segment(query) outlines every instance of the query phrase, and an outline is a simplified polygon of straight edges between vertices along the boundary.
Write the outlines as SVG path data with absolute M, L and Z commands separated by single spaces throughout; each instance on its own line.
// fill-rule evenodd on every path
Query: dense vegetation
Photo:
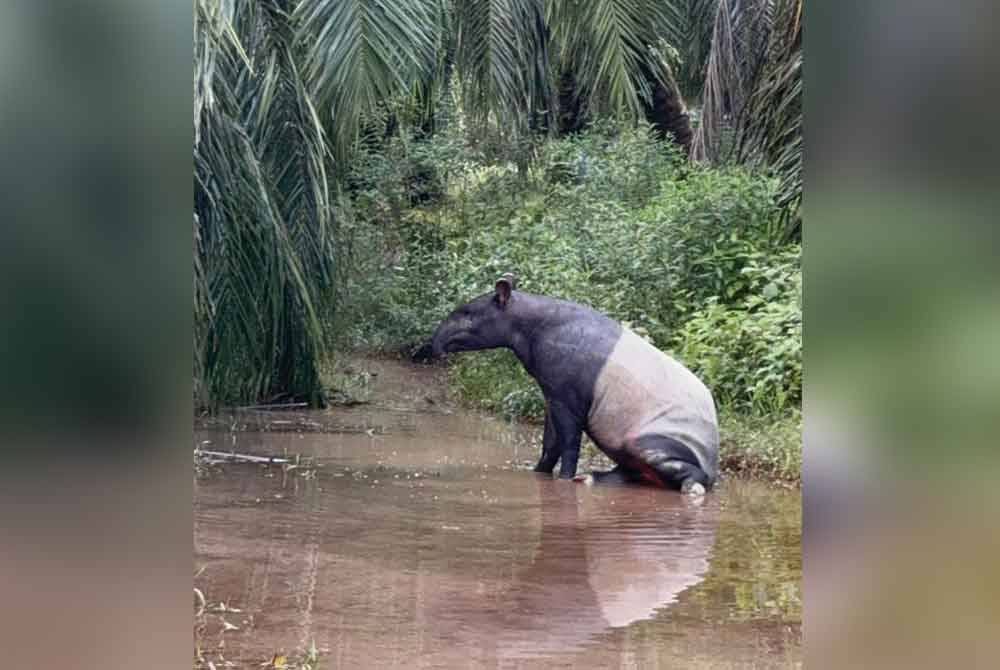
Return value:
M 511 269 L 521 276 L 521 289 L 583 301 L 624 321 L 692 366 L 712 387 L 728 416 L 796 420 L 801 393 L 799 245 L 801 184 L 801 0 L 600 0 L 588 4 L 558 0 L 356 0 L 196 0 L 195 37 L 194 370 L 196 403 L 204 407 L 292 398 L 326 402 L 319 369 L 338 347 L 393 349 L 418 343 L 453 305 L 487 289 L 497 274 Z M 540 397 L 508 355 L 465 356 L 453 375 L 456 392 L 467 402 L 517 416 L 538 416 Z
M 567 138 L 540 141 L 527 172 L 465 144 L 460 133 L 444 131 L 427 140 L 397 139 L 357 163 L 354 195 L 346 209 L 343 251 L 358 271 L 347 278 L 336 330 L 342 346 L 397 350 L 419 345 L 454 306 L 491 289 L 493 280 L 506 270 L 517 272 L 522 290 L 567 298 L 590 305 L 623 322 L 687 364 L 704 379 L 741 433 L 769 422 L 790 422 L 796 430 L 774 429 L 780 446 L 767 463 L 741 463 L 735 453 L 731 464 L 794 478 L 798 467 L 797 409 L 801 401 L 801 297 L 800 244 L 784 240 L 785 213 L 777 201 L 778 180 L 737 167 L 711 168 L 690 164 L 672 144 L 657 139 L 649 127 L 622 128 L 602 124 Z M 543 406 L 541 394 L 510 352 L 498 351 L 457 357 L 452 376 L 457 397 L 479 407 L 517 417 L 540 418 Z

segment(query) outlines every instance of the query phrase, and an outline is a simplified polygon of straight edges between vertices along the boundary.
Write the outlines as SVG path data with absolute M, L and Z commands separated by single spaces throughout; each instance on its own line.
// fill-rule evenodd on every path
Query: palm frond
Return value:
M 195 147 L 195 203 L 196 385 L 209 405 L 290 394 L 318 401 L 320 392 L 317 365 L 325 340 L 322 317 L 332 282 L 333 237 L 328 174 L 331 160 L 324 129 L 298 64 L 302 57 L 296 51 L 294 24 L 283 3 L 236 1 L 227 20 L 232 30 L 222 34 L 206 19 L 195 25 L 212 67 L 196 62 L 196 71 L 211 71 L 199 116 L 200 140 Z
M 773 22 L 774 26 L 765 49 L 766 57 L 741 117 L 735 141 L 734 155 L 741 162 L 765 167 L 780 178 L 779 203 L 791 213 L 785 237 L 798 235 L 801 224 L 798 212 L 802 197 L 803 121 L 802 100 L 803 94 L 801 0 L 775 3 Z
M 779 202 L 791 212 L 788 234 L 794 235 L 799 228 L 798 210 L 802 192 L 802 0 L 719 0 L 704 89 L 701 122 L 692 145 L 692 158 L 716 163 L 729 160 L 762 168 L 778 176 L 780 183 Z
M 523 130 L 534 112 L 551 107 L 552 87 L 550 83 L 547 28 L 544 22 L 543 0 L 469 0 L 455 4 L 455 67 L 463 89 L 462 100 L 469 116 L 480 121 L 493 119 L 498 127 L 517 132 Z
M 689 100 L 695 100 L 700 96 L 703 86 L 707 61 L 711 48 L 714 22 L 719 0 L 672 0 L 663 4 L 667 20 L 663 37 L 667 44 L 677 51 L 677 61 L 672 66 L 678 86 L 683 96 Z
M 712 46 L 708 61 L 702 98 L 701 121 L 692 145 L 692 157 L 698 160 L 716 161 L 721 157 L 724 126 L 732 116 L 733 108 L 742 103 L 746 67 L 738 50 L 738 38 L 734 35 L 733 18 L 734 13 L 732 0 L 719 0 L 713 31 Z
M 704 25 L 694 23 L 715 0 L 599 0 L 583 3 L 566 0 L 551 0 L 547 6 L 546 18 L 550 26 L 560 74 L 560 99 L 566 109 L 560 111 L 569 121 L 567 127 L 578 128 L 582 110 L 592 117 L 613 114 L 636 120 L 644 118 L 653 122 L 658 131 L 671 134 L 686 149 L 691 132 L 690 123 L 681 91 L 675 76 L 675 67 L 686 62 L 678 47 L 694 50 L 695 69 L 704 47 L 689 44 L 690 35 L 705 31 Z
M 306 51 L 304 74 L 324 107 L 329 110 L 334 144 L 338 155 L 345 157 L 357 140 L 363 117 L 374 112 L 380 103 L 412 90 L 415 82 L 429 81 L 435 72 L 440 22 L 440 0 L 300 0 L 295 11 L 298 39 Z
M 558 46 L 562 68 L 571 70 L 581 90 L 588 98 L 588 107 L 597 115 L 619 111 L 641 119 L 644 102 L 648 103 L 651 97 L 650 85 L 639 71 L 644 64 L 650 72 L 655 69 L 655 56 L 650 48 L 657 43 L 657 33 L 668 22 L 664 3 L 647 0 L 594 0 L 585 4 L 566 0 L 555 0 L 549 3 L 547 16 L 553 39 Z

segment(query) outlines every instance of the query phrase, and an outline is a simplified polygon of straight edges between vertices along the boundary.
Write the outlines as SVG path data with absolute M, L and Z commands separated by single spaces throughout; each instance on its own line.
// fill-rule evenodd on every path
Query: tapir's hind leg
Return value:
M 695 455 L 689 447 L 671 438 L 657 435 L 646 435 L 638 438 L 631 444 L 630 449 L 644 471 L 649 475 L 655 476 L 665 487 L 689 493 L 701 493 L 711 487 L 713 480 L 700 466 Z
M 613 485 L 622 485 L 638 483 L 642 478 L 641 473 L 637 471 L 627 468 L 619 464 L 614 469 L 604 472 L 594 471 L 589 475 L 594 483 Z M 586 481 L 587 474 L 577 479 L 581 481 Z

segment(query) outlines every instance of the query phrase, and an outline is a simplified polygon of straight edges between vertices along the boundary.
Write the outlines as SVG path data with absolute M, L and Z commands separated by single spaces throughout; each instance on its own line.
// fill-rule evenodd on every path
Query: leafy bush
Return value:
M 538 168 L 543 182 L 551 189 L 553 194 L 572 200 L 580 200 L 583 194 L 592 199 L 618 202 L 628 207 L 640 207 L 658 192 L 663 174 L 682 171 L 686 164 L 675 144 L 658 141 L 649 125 L 643 124 L 635 128 L 619 128 L 608 121 L 596 123 L 588 132 L 576 134 L 560 140 L 547 142 L 538 149 Z
M 539 420 L 544 417 L 544 399 L 541 392 L 511 351 L 505 350 L 496 350 L 461 356 L 460 363 L 456 365 L 452 376 L 453 388 L 459 396 L 478 408 L 499 413 L 508 417 L 519 417 Z
M 722 405 L 759 414 L 776 413 L 800 405 L 802 380 L 801 335 L 801 273 L 798 266 L 800 249 L 796 246 L 768 258 L 755 258 L 741 270 L 746 286 L 745 297 L 736 305 L 723 304 L 716 295 L 709 297 L 704 308 L 694 313 L 681 329 L 676 339 L 676 355 L 704 380 Z
M 665 179 L 659 194 L 638 215 L 636 247 L 641 252 L 631 260 L 634 267 L 630 283 L 638 290 L 633 302 L 645 307 L 650 332 L 659 346 L 667 346 L 677 328 L 714 295 L 722 304 L 737 304 L 748 292 L 747 280 L 742 271 L 750 263 L 771 253 L 773 231 L 781 214 L 774 201 L 776 182 L 738 169 L 717 170 L 692 168 L 682 179 Z M 632 319 L 640 319 L 641 315 L 631 314 Z

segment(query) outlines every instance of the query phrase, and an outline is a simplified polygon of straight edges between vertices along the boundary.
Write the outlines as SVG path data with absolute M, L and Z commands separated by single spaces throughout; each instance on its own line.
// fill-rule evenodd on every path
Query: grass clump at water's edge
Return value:
M 726 411 L 720 412 L 720 468 L 723 474 L 741 476 L 794 486 L 801 486 L 802 472 L 802 419 L 800 411 L 796 410 L 772 416 L 752 416 Z

